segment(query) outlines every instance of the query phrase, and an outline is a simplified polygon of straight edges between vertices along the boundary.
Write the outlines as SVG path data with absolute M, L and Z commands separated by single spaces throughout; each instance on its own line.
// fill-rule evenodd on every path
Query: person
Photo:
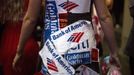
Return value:
M 110 11 L 111 9 L 112 11 L 113 5 L 114 0 L 105 0 L 106 4 L 106 5 Z
M 86 25 L 92 25 L 90 24 L 91 18 L 91 11 L 90 11 L 92 3 L 94 3 L 100 20 L 101 25 L 105 35 L 105 37 L 109 46 L 110 50 L 110 60 L 111 64 L 119 68 L 120 68 L 120 65 L 118 57 L 118 53 L 115 39 L 113 29 L 113 24 L 111 16 L 103 0 L 102 1 L 98 0 L 45 0 L 45 16 L 44 23 L 45 23 L 43 35 L 43 39 L 44 45 L 41 51 L 40 50 L 40 55 L 42 58 L 43 63 L 43 67 L 42 72 L 45 74 L 49 74 L 53 75 L 58 74 L 71 75 L 75 74 L 78 75 L 82 74 L 87 75 L 92 73 L 92 75 L 96 75 L 100 74 L 99 67 L 98 58 L 96 58 L 98 55 L 98 49 L 95 48 L 95 44 L 94 38 L 91 38 L 90 33 L 88 28 L 86 28 Z M 23 23 L 20 38 L 17 49 L 16 55 L 13 62 L 13 68 L 17 70 L 20 68 L 17 64 L 21 59 L 24 56 L 23 49 L 28 38 L 33 30 L 40 11 L 41 0 L 30 0 L 29 7 L 28 5 L 28 10 L 23 20 Z M 75 56 L 78 55 L 80 59 L 77 61 L 74 56 Z M 92 55 L 94 56 L 90 57 L 90 51 L 91 51 L 93 50 Z M 91 63 L 90 62 L 92 61 L 88 60 L 92 58 L 95 62 Z M 94 46 L 94 48 L 92 47 L 89 48 L 89 43 L 91 44 L 90 45 Z M 82 36 L 85 36 L 85 37 L 82 38 L 86 41 L 81 40 Z M 86 37 L 84 34 L 87 34 L 90 37 Z M 85 69 L 85 73 L 81 72 Z M 79 34 L 79 40 L 78 38 L 77 34 L 78 36 Z M 80 43 L 78 41 L 83 41 Z M 77 42 L 75 43 L 70 43 L 72 42 Z M 75 62 L 79 64 L 77 64 L 73 63 Z M 71 64 L 76 64 L 74 65 L 69 65 Z M 84 29 L 80 29 L 78 28 L 83 28 Z M 81 51 L 85 51 L 86 52 L 81 52 Z M 69 57 L 71 58 L 69 60 L 68 56 Z M 92 36 L 93 34 L 94 33 L 91 33 Z M 87 54 L 87 56 L 83 55 Z M 65 37 L 65 38 L 62 37 L 66 36 Z M 91 27 L 93 26 L 88 26 Z M 89 49 L 91 48 L 92 50 Z M 76 70 L 73 69 L 75 68 Z M 92 32 L 92 28 L 91 31 Z
M 99 55 L 102 56 L 103 56 L 103 51 L 102 44 L 104 35 L 102 29 L 102 28 L 99 22 L 99 18 L 98 18 L 96 10 L 94 5 L 93 4 L 93 8 L 92 21 L 95 33 L 95 36 L 97 44 L 97 48 L 99 48 Z M 112 9 L 113 4 L 113 0 L 105 0 L 106 6 L 108 7 L 109 11 Z
M 134 57 L 133 52 L 134 52 L 133 48 L 134 42 L 133 44 L 134 38 L 134 0 L 129 0 L 129 6 L 130 14 L 133 20 L 132 19 L 133 22 L 131 30 L 129 36 L 128 40 L 126 44 L 125 53 L 129 58 L 129 62 L 130 70 L 131 75 L 134 75 L 134 63 L 133 65 L 134 61 Z
M 1 9 L 0 12 L 0 17 L 1 17 L 0 19 L 4 26 L 1 37 L 0 44 L 0 63 L 2 67 L 3 75 L 32 75 L 36 70 L 38 56 L 39 48 L 38 44 L 35 38 L 33 32 L 32 34 L 26 43 L 25 47 L 23 48 L 24 50 L 24 57 L 22 57 L 22 60 L 18 63 L 19 67 L 20 65 L 21 67 L 20 71 L 15 71 L 12 67 L 12 63 L 16 53 L 17 46 L 19 39 L 20 34 L 22 25 L 22 19 L 24 15 L 27 10 L 28 4 L 29 1 L 27 0 L 18 0 L 20 1 L 12 0 L 0 0 L 2 1 L 1 5 L 2 4 L 0 8 Z

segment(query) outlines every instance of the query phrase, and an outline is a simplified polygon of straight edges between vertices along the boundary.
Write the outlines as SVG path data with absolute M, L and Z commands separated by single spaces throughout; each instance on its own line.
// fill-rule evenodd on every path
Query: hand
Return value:
M 18 66 L 20 59 L 21 61 L 22 55 L 21 51 L 20 53 L 18 52 L 17 52 L 12 63 L 12 66 L 14 70 L 20 72 L 21 71 L 21 67 L 19 67 L 19 64 Z
M 120 61 L 117 54 L 111 54 L 110 57 L 110 64 L 114 66 L 115 66 L 120 70 L 121 67 L 120 62 Z
M 121 70 L 117 70 L 119 69 L 115 66 L 111 66 L 107 74 L 108 75 L 122 75 L 120 71 Z

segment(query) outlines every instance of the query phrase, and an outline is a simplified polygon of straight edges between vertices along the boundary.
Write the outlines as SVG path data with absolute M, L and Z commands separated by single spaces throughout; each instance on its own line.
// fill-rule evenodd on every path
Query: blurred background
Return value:
M 114 0 L 113 3 L 112 7 L 113 8 L 109 7 L 110 8 L 110 12 L 112 15 L 114 23 L 114 30 L 116 35 L 116 39 L 118 46 L 119 54 L 122 68 L 121 70 L 123 75 L 130 75 L 129 70 L 128 61 L 128 57 L 122 52 L 124 52 L 124 48 L 126 45 L 127 40 L 128 38 L 132 23 L 132 18 L 130 16 L 128 4 L 128 0 Z M 39 21 L 37 28 L 37 32 L 35 33 L 38 37 L 37 36 L 39 42 L 40 41 L 39 38 L 40 40 L 40 36 L 39 32 L 40 34 L 42 30 L 41 30 L 40 26 L 42 26 L 41 23 L 42 25 L 42 21 Z M 106 50 L 102 52 L 104 52 L 103 57 L 107 56 L 109 51 L 107 44 L 106 45 L 105 41 L 104 39 L 103 46 L 103 50 Z M 2 30 L 2 26 L 1 29 L 0 30 Z M 1 14 L 0 16 L 2 16 Z M 1 24 L 2 25 L 2 21 Z
M 116 39 L 118 46 L 120 59 L 122 68 L 122 74 L 125 75 L 130 75 L 128 62 L 128 58 L 124 53 L 124 49 L 126 45 L 126 43 L 128 39 L 129 34 L 132 24 L 132 18 L 130 16 L 129 8 L 128 6 L 129 0 L 114 0 L 113 5 L 113 7 L 110 12 L 111 12 L 114 22 L 114 26 L 115 24 L 114 28 L 116 36 Z M 107 55 L 108 51 L 108 48 L 106 44 L 105 43 L 104 41 L 103 45 L 103 49 L 105 50 L 106 48 L 106 52 L 104 51 L 104 55 L 102 56 L 107 56 L 108 54 Z

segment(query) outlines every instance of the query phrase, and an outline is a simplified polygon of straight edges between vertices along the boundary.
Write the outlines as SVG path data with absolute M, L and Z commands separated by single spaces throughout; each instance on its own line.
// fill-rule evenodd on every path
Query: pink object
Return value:
M 109 70 L 107 74 L 108 75 L 121 75 L 121 73 L 117 67 L 115 66 L 110 66 Z

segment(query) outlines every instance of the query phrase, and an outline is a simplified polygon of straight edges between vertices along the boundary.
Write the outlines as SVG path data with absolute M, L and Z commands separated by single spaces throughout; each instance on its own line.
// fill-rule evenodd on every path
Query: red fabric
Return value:
M 26 12 L 28 8 L 28 6 L 29 0 L 24 0 L 25 4 L 24 5 L 23 11 Z
M 33 75 L 43 75 L 41 72 L 37 72 Z
M 0 43 L 0 62 L 3 66 L 4 71 L 4 75 L 33 75 L 34 70 L 35 72 L 37 62 L 39 47 L 36 41 L 33 37 L 32 35 L 30 38 L 29 38 L 27 43 L 26 44 L 24 51 L 24 55 L 20 61 L 19 64 L 22 69 L 22 71 L 21 72 L 17 72 L 17 74 L 12 68 L 12 64 L 14 56 L 15 57 L 17 45 L 18 44 L 21 28 L 22 22 L 15 22 L 17 23 L 13 22 L 14 23 L 10 22 L 8 23 L 6 23 L 5 28 L 3 32 L 3 33 Z

